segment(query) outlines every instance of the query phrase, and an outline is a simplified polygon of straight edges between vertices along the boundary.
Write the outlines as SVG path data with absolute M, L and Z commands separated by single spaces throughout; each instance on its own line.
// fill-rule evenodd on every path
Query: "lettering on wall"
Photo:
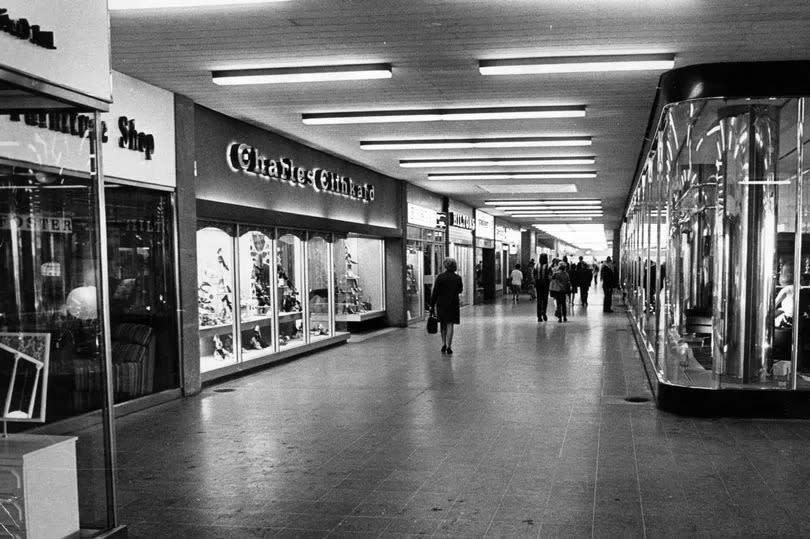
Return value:
M 470 216 L 465 214 L 461 214 L 456 212 L 449 212 L 449 220 L 452 226 L 469 230 L 475 230 L 475 223 L 474 219 Z
M 151 156 L 155 150 L 155 141 L 153 135 L 138 131 L 135 126 L 135 120 L 122 115 L 118 120 L 118 125 L 121 136 L 118 140 L 119 147 L 144 153 L 146 160 L 151 160 Z
M 256 148 L 245 144 L 233 143 L 228 146 L 227 153 L 227 160 L 232 170 L 251 173 L 263 178 L 279 180 L 294 186 L 305 187 L 310 186 L 314 191 L 337 195 L 366 203 L 374 201 L 375 197 L 375 189 L 373 185 L 355 183 L 351 178 L 323 169 L 308 169 L 296 166 L 290 158 L 283 157 L 276 160 L 272 160 L 260 154 Z
M 59 216 L 48 216 L 32 217 L 28 215 L 19 215 L 13 214 L 0 214 L 0 229 L 5 230 L 12 230 L 73 234 L 72 219 Z
M 50 50 L 55 50 L 53 31 L 43 31 L 39 25 L 32 25 L 26 18 L 15 19 L 11 18 L 6 8 L 0 8 L 0 31 L 22 40 L 26 40 L 35 45 Z
M 11 122 L 23 122 L 27 125 L 82 138 L 94 138 L 93 118 L 89 115 L 72 112 L 28 112 L 24 113 L 13 113 L 8 116 Z M 151 160 L 156 148 L 154 135 L 138 131 L 135 125 L 135 120 L 121 115 L 118 119 L 118 127 L 121 135 L 118 139 L 118 146 L 122 148 L 143 153 L 146 160 Z M 104 144 L 109 141 L 107 122 L 101 121 L 101 140 Z

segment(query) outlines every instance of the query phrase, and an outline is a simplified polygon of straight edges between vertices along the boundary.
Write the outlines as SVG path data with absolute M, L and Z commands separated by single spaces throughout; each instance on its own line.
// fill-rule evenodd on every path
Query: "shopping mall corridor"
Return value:
M 806 459 L 810 422 L 693 419 L 658 412 L 651 403 L 629 404 L 625 396 L 650 396 L 623 308 L 604 316 L 600 296 L 594 294 L 587 312 L 578 305 L 567 323 L 538 323 L 527 295 L 517 306 L 504 299 L 494 304 L 463 309 L 452 356 L 441 356 L 439 336 L 426 334 L 422 324 L 331 349 L 227 383 L 205 388 L 201 395 L 128 416 L 118 422 L 120 516 L 133 537 L 292 537 L 359 536 L 645 537 L 705 535 L 810 535 L 810 461 Z

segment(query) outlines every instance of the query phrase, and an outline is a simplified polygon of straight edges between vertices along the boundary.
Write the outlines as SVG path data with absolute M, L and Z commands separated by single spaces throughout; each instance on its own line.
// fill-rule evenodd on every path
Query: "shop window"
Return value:
M 304 317 L 300 291 L 304 282 L 303 231 L 279 230 L 279 237 L 276 248 L 277 254 L 276 261 L 278 309 L 279 344 L 282 349 L 298 346 L 305 343 L 304 330 Z
M 335 242 L 335 273 L 336 287 L 335 320 L 342 322 L 361 321 L 368 318 L 382 315 L 385 309 L 384 296 L 384 268 L 383 241 L 379 239 L 350 235 L 348 237 L 340 238 Z
M 108 265 L 111 300 L 110 307 L 114 395 L 118 402 L 179 386 L 179 362 L 177 346 L 172 194 L 121 185 L 108 185 L 105 190 L 106 196 Z
M 240 339 L 243 352 L 242 360 L 254 359 L 274 351 L 273 303 L 272 276 L 273 245 L 272 232 L 252 229 L 241 233 L 238 244 L 240 293 L 239 297 L 240 315 Z
M 330 285 L 331 263 L 330 259 L 331 235 L 326 235 L 314 233 L 310 233 L 307 243 L 307 272 L 309 323 L 310 340 L 314 342 L 324 339 L 332 334 L 331 328 L 330 315 L 331 294 Z
M 409 241 L 407 246 L 406 263 L 405 289 L 407 316 L 408 320 L 422 319 L 423 315 L 422 297 L 419 291 L 422 289 L 421 282 L 423 275 L 422 269 L 424 244 L 421 242 Z
M 231 227 L 203 224 L 197 235 L 198 293 L 200 360 L 201 372 L 206 372 L 236 363 L 238 359 L 234 339 L 234 257 L 233 238 L 234 232 Z

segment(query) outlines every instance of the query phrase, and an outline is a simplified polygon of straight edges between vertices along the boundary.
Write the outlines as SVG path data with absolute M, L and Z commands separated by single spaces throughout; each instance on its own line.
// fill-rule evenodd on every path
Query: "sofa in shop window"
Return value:
M 113 390 L 117 400 L 124 400 L 152 393 L 154 388 L 155 350 L 155 331 L 149 326 L 137 323 L 122 323 L 113 327 L 111 335 L 111 352 L 113 367 Z M 96 360 L 76 360 L 74 372 L 74 384 L 78 399 L 84 401 L 89 400 L 81 393 L 100 394 L 103 386 L 101 368 Z M 82 402 L 80 408 L 87 408 L 90 402 Z M 90 397 L 89 401 L 95 400 Z

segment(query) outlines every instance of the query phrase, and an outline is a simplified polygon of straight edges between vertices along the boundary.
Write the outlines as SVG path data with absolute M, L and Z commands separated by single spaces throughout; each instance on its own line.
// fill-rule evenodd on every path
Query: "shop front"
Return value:
M 104 131 L 112 98 L 109 63 L 109 28 L 106 1 L 86 0 L 80 9 L 56 8 L 45 0 L 7 0 L 0 11 L 6 31 L 0 33 L 0 225 L 0 349 L 0 398 L 4 403 L 2 419 L 9 436 L 4 436 L 0 491 L 3 533 L 15 537 L 69 537 L 121 530 L 118 526 L 115 471 L 116 467 L 114 401 L 117 366 L 111 340 L 109 264 L 106 209 L 109 191 L 104 176 L 108 151 L 112 154 L 114 127 Z M 85 417 L 83 424 L 63 420 Z
M 476 288 L 474 252 L 474 244 L 473 240 L 475 227 L 475 221 L 472 208 L 463 205 L 450 199 L 447 217 L 448 227 L 448 254 L 457 261 L 457 273 L 462 279 L 465 288 L 459 298 L 460 306 L 470 305 L 474 303 Z
M 195 110 L 197 175 L 195 184 L 197 204 L 196 261 L 199 366 L 202 382 L 348 340 L 350 330 L 370 321 L 395 324 L 396 315 L 387 302 L 395 287 L 386 288 L 391 277 L 398 284 L 402 261 L 391 255 L 401 244 L 401 185 L 395 180 L 198 106 Z
M 474 233 L 475 245 L 475 295 L 474 302 L 478 304 L 494 299 L 495 295 L 496 255 L 495 246 L 495 225 L 493 216 L 476 208 L 475 213 L 475 229 Z
M 442 198 L 412 185 L 408 184 L 406 188 L 407 195 L 407 231 L 405 292 L 406 314 L 408 322 L 423 320 L 427 309 L 435 277 L 443 271 L 442 264 L 444 259 L 446 236 L 446 217 L 442 212 Z
M 510 270 L 508 265 L 509 247 L 507 232 L 507 228 L 504 224 L 498 223 L 498 219 L 495 219 L 495 250 L 494 257 L 495 287 L 496 295 L 500 296 L 507 292 L 508 286 L 508 275 Z

